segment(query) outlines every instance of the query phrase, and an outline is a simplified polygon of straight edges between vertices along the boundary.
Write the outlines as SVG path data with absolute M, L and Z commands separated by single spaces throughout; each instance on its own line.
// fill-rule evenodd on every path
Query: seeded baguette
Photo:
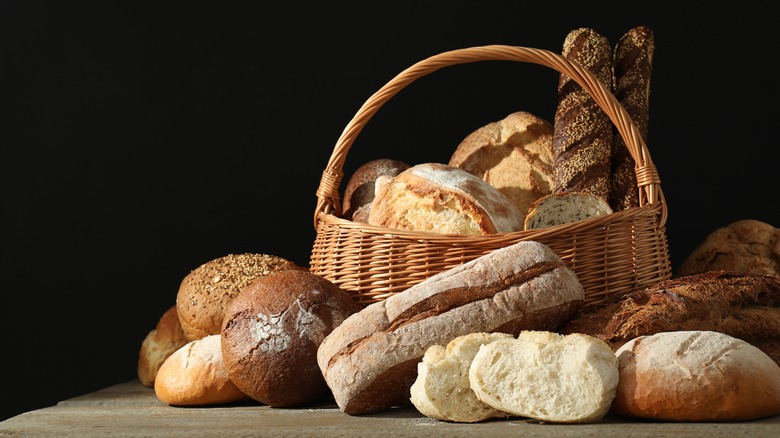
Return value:
M 326 337 L 317 351 L 318 365 L 340 409 L 350 415 L 368 414 L 410 403 L 410 388 L 417 377 L 417 366 L 428 348 L 434 345 L 445 345 L 458 336 L 476 332 L 502 332 L 516 335 L 523 329 L 553 329 L 569 319 L 584 302 L 584 290 L 573 271 L 546 245 L 532 241 L 521 241 L 435 275 L 385 300 L 371 304 L 349 317 Z

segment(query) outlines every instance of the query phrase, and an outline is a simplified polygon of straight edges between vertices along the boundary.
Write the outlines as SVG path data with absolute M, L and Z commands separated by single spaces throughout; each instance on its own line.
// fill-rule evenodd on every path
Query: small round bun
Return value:
M 137 367 L 137 374 L 141 384 L 148 387 L 153 387 L 156 376 L 159 369 L 163 362 L 174 352 L 183 346 L 188 342 L 179 322 L 176 306 L 174 305 L 169 308 L 160 318 L 155 328 L 150 331 L 143 341 L 140 349 Z
M 189 273 L 183 280 L 177 293 L 177 313 L 183 331 L 188 340 L 195 340 L 213 334 L 220 334 L 225 307 L 240 293 L 241 289 L 256 279 L 274 272 L 291 269 L 307 270 L 293 262 L 278 256 L 262 254 L 247 253 L 243 254 L 232 254 L 209 261 Z
M 224 362 L 231 379 L 240 390 L 255 400 L 273 407 L 288 407 L 308 405 L 327 400 L 331 395 L 318 366 L 316 358 L 318 347 L 326 336 L 347 317 L 360 310 L 361 306 L 345 291 L 326 279 L 308 271 L 288 270 L 273 273 L 257 279 L 242 291 L 230 304 L 226 312 L 222 329 L 222 345 Z
M 360 166 L 352 175 L 348 181 L 344 194 L 343 216 L 348 219 L 358 221 L 367 222 L 368 210 L 375 196 L 375 183 L 378 178 L 382 176 L 394 177 L 411 166 L 402 161 L 388 158 L 379 158 L 367 162 Z
M 612 406 L 613 412 L 623 416 L 655 420 L 678 421 L 731 421 L 750 420 L 780 415 L 780 366 L 759 349 L 743 340 L 715 331 L 671 331 L 633 338 L 615 352 L 618 359 L 619 385 Z

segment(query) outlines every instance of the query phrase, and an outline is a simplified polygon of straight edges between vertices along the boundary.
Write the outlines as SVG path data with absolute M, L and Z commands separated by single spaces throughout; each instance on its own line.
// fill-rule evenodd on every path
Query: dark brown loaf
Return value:
M 317 348 L 328 333 L 346 318 L 361 308 L 347 293 L 331 282 L 315 274 L 300 270 L 289 270 L 272 273 L 259 278 L 249 285 L 228 306 L 221 331 L 223 360 L 230 378 L 240 390 L 255 400 L 274 407 L 288 407 L 312 404 L 328 399 L 330 394 L 318 367 L 316 357 Z
M 629 30 L 619 40 L 615 47 L 614 56 L 615 97 L 628 113 L 637 127 L 642 138 L 646 143 L 648 132 L 650 89 L 653 56 L 655 48 L 653 31 L 649 27 L 639 26 Z M 611 162 L 611 180 L 610 205 L 615 212 L 638 206 L 639 198 L 634 160 L 620 135 L 614 134 Z
M 516 335 L 525 329 L 553 329 L 569 319 L 584 301 L 584 291 L 576 276 L 548 246 L 532 241 L 521 241 L 435 275 L 383 301 L 374 303 L 348 318 L 325 338 L 317 352 L 318 364 L 341 410 L 350 415 L 367 414 L 410 403 L 410 389 L 417 376 L 417 365 L 431 345 L 445 345 L 458 336 L 476 332 L 502 332 Z
M 780 276 L 734 273 L 722 271 L 712 271 L 706 273 L 667 280 L 652 286 L 634 291 L 621 297 L 584 308 L 561 328 L 562 333 L 584 333 L 603 339 L 615 350 L 633 338 L 669 331 L 705 330 L 718 331 L 743 340 L 759 347 L 766 343 L 770 345 L 780 341 Z M 780 364 L 780 357 L 776 349 L 765 352 Z
M 190 341 L 214 334 L 220 334 L 225 308 L 240 292 L 242 288 L 258 278 L 280 270 L 295 269 L 302 270 L 306 269 L 286 259 L 274 255 L 247 253 L 243 254 L 231 254 L 208 261 L 190 272 L 183 280 L 178 291 L 176 304 L 178 316 L 182 329 Z
M 554 192 L 582 191 L 591 193 L 609 200 L 610 182 L 610 167 L 614 127 L 608 116 L 582 87 L 565 74 L 560 74 L 558 86 L 558 103 L 554 120 L 553 150 Z M 614 79 L 612 49 L 608 39 L 589 28 L 579 28 L 572 31 L 566 36 L 563 46 L 562 55 L 589 70 L 608 90 L 612 91 Z

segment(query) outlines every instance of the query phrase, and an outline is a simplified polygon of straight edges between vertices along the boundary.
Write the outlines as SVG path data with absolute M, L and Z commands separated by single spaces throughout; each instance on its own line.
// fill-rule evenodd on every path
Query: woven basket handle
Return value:
M 346 155 L 359 133 L 379 108 L 402 89 L 417 79 L 447 66 L 462 64 L 480 61 L 501 60 L 526 62 L 546 66 L 570 77 L 586 91 L 609 117 L 617 129 L 635 162 L 635 170 L 639 192 L 639 205 L 643 206 L 650 203 L 661 202 L 661 227 L 665 224 L 667 216 L 666 205 L 660 185 L 660 178 L 642 136 L 628 113 L 609 90 L 588 70 L 556 53 L 540 49 L 502 45 L 483 46 L 459 49 L 441 53 L 422 60 L 401 72 L 375 93 L 364 103 L 341 134 L 325 169 L 317 193 L 318 201 L 314 216 L 314 226 L 317 230 L 319 212 L 341 215 L 341 201 L 339 191 Z

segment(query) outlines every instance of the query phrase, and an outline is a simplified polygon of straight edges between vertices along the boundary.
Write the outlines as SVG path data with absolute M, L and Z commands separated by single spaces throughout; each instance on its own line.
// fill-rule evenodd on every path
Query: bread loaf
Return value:
M 509 198 L 522 213 L 526 212 L 533 201 L 552 192 L 552 171 L 553 157 L 552 148 L 553 126 L 547 121 L 529 112 L 519 111 L 507 116 L 501 120 L 483 126 L 471 133 L 459 144 L 449 160 L 449 165 L 460 168 L 481 178 Z
M 189 342 L 169 356 L 163 363 L 158 372 L 154 385 L 155 393 L 158 399 L 170 405 L 179 406 L 189 406 L 223 404 L 251 400 L 240 391 L 231 381 L 224 367 L 220 344 L 220 335 L 211 335 Z
M 352 220 L 356 220 L 355 214 L 360 211 L 358 219 L 366 220 L 368 216 L 368 212 L 375 196 L 375 181 L 381 176 L 386 176 L 393 177 L 410 166 L 403 161 L 387 158 L 379 158 L 367 162 L 363 164 L 352 174 L 347 183 L 344 194 L 343 217 Z
M 724 227 L 719 228 L 708 235 L 682 262 L 677 272 L 678 277 L 702 273 L 709 271 L 720 270 L 767 275 L 780 275 L 780 229 L 762 221 L 751 219 L 744 219 L 732 223 Z
M 605 199 L 587 192 L 564 192 L 543 196 L 532 204 L 524 220 L 524 228 L 528 230 L 548 227 L 576 222 L 590 218 L 611 214 L 613 211 Z
M 557 193 L 571 191 L 588 192 L 609 200 L 612 145 L 614 132 L 614 126 L 608 116 L 582 87 L 565 74 L 560 74 L 558 86 L 558 101 L 554 121 L 553 152 L 554 185 L 553 192 Z M 612 90 L 614 79 L 612 49 L 608 39 L 589 28 L 578 28 L 568 33 L 564 41 L 562 55 L 589 70 L 608 90 Z
M 346 318 L 361 308 L 347 293 L 331 282 L 311 272 L 302 270 L 289 270 L 275 272 L 259 278 L 246 287 L 227 307 L 221 332 L 224 363 L 229 375 L 235 385 L 254 400 L 273 407 L 287 407 L 309 405 L 329 400 L 331 395 L 318 367 L 316 355 L 317 349 L 326 335 Z
M 499 410 L 479 400 L 470 386 L 469 377 L 469 368 L 475 355 L 481 346 L 499 339 L 513 339 L 512 335 L 505 333 L 489 333 L 478 332 L 456 337 L 446 345 L 434 345 L 428 348 L 417 368 L 417 377 L 410 389 L 412 403 L 423 415 L 445 421 L 474 423 L 492 418 L 507 417 L 511 415 Z
M 469 383 L 478 399 L 494 408 L 515 415 L 549 422 L 564 423 L 592 423 L 601 421 L 608 412 L 617 389 L 619 376 L 616 356 L 611 348 L 602 340 L 583 334 L 562 335 L 547 331 L 522 331 L 516 339 L 502 339 L 483 345 L 475 355 L 469 370 Z
M 194 340 L 213 334 L 220 334 L 225 308 L 239 293 L 242 288 L 258 278 L 280 270 L 295 269 L 302 270 L 306 269 L 286 259 L 273 255 L 246 253 L 244 254 L 232 254 L 214 259 L 201 265 L 189 273 L 183 280 L 178 291 L 176 303 L 180 324 L 188 340 Z
M 765 344 L 777 344 L 780 340 L 780 276 L 770 276 L 712 271 L 706 273 L 675 278 L 588 306 L 560 328 L 561 333 L 583 333 L 592 335 L 605 341 L 615 350 L 633 338 L 668 331 L 708 330 L 721 332 L 758 346 Z M 780 364 L 780 356 L 773 355 L 772 359 Z
M 569 319 L 584 301 L 584 290 L 573 271 L 546 245 L 532 241 L 522 241 L 489 253 L 431 277 L 382 301 L 373 303 L 348 318 L 328 335 L 318 349 L 317 356 L 319 367 L 340 409 L 347 414 L 355 415 L 377 412 L 410 403 L 410 388 L 417 376 L 417 366 L 427 349 L 434 345 L 445 345 L 458 336 L 476 332 L 500 332 L 516 334 L 525 329 L 553 329 Z
M 624 416 L 655 420 L 696 422 L 709 421 L 735 421 L 759 419 L 780 414 L 780 366 L 759 349 L 743 340 L 716 331 L 675 331 L 634 338 L 617 350 L 620 381 L 612 407 L 614 412 Z
M 154 387 L 154 382 L 158 371 L 163 362 L 174 352 L 189 342 L 188 341 L 179 323 L 177 310 L 174 304 L 161 316 L 156 325 L 147 335 L 143 341 L 139 353 L 137 367 L 137 372 L 138 378 L 141 384 L 148 387 Z
M 522 230 L 524 214 L 504 195 L 482 179 L 461 169 L 438 163 L 422 163 L 405 170 L 380 187 L 375 196 L 369 215 L 369 224 L 373 225 L 406 230 L 450 234 L 482 235 Z
M 653 30 L 646 26 L 637 26 L 626 32 L 618 41 L 614 50 L 615 97 L 627 112 L 636 126 L 643 140 L 647 141 L 648 131 L 650 88 L 653 56 L 655 48 Z M 614 211 L 620 211 L 640 205 L 635 169 L 635 161 L 627 148 L 622 136 L 615 133 L 612 145 L 611 170 L 610 205 Z

